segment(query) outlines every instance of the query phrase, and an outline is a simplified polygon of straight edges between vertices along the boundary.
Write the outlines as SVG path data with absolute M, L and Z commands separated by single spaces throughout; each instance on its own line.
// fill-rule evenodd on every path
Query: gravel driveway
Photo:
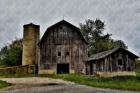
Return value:
M 0 78 L 0 80 L 3 80 L 8 82 L 13 83 L 13 86 L 8 87 L 4 89 L 0 90 L 0 93 L 140 93 L 140 92 L 125 91 L 117 90 L 105 89 L 95 88 L 84 85 L 74 84 L 76 83 L 66 81 L 59 79 L 42 78 L 38 77 L 32 77 L 28 78 Z

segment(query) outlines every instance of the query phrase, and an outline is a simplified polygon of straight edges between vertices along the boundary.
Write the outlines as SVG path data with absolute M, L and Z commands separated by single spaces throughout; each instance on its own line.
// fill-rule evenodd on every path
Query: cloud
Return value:
M 32 22 L 41 26 L 41 35 L 43 34 L 47 27 L 59 21 L 63 18 L 69 21 L 73 24 L 77 26 L 80 22 L 84 22 L 86 18 L 87 19 L 91 19 L 96 20 L 94 19 L 99 18 L 106 22 L 106 28 L 105 32 L 107 32 L 113 34 L 112 38 L 116 39 L 120 39 L 126 42 L 130 50 L 131 50 L 136 53 L 140 53 L 140 48 L 139 50 L 140 44 L 139 42 L 140 38 L 140 31 L 139 33 L 140 27 L 140 8 L 139 3 L 140 5 L 140 0 L 21 0 L 1 0 L 0 3 L 0 47 L 2 47 L 8 42 L 15 39 L 15 37 L 22 37 L 22 30 L 23 30 L 22 26 L 25 24 Z

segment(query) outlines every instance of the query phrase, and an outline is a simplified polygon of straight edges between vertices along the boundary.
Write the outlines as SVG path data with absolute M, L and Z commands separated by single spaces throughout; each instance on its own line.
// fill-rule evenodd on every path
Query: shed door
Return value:
M 57 74 L 65 73 L 69 73 L 69 64 L 57 64 Z

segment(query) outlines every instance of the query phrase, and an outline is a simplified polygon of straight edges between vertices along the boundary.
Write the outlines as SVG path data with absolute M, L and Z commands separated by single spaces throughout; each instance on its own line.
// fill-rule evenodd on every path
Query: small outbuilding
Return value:
M 108 76 L 125 75 L 135 75 L 134 68 L 135 70 L 135 59 L 139 58 L 138 57 L 138 56 L 127 50 L 122 48 L 116 48 L 106 51 L 95 54 L 91 56 L 87 59 L 85 63 L 86 69 L 86 74 L 89 75 L 93 75 L 104 76 L 104 77 Z

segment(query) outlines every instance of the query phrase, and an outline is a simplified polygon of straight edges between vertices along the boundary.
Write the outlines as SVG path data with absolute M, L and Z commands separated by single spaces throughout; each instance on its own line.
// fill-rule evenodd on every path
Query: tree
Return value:
M 21 65 L 22 61 L 22 39 L 17 39 L 14 41 L 10 44 L 9 44 L 1 49 L 0 54 L 0 59 L 1 65 L 8 66 L 14 66 Z
M 83 34 L 83 35 L 88 42 L 90 43 L 94 41 L 96 41 L 94 40 L 98 38 L 97 37 L 101 36 L 102 32 L 104 28 L 104 23 L 98 19 L 97 19 L 94 21 L 89 19 L 85 21 L 87 22 L 84 24 L 80 23 L 80 29 Z
M 84 37 L 87 41 L 88 43 L 89 41 L 89 55 L 90 55 L 100 52 L 114 48 L 118 47 L 127 48 L 127 47 L 124 42 L 120 40 L 116 40 L 116 41 L 111 38 L 111 34 L 103 34 L 104 28 L 105 26 L 104 21 L 103 23 L 100 19 L 96 19 L 95 21 L 89 19 L 85 21 L 85 23 L 86 24 L 80 23 L 80 29 Z
M 115 47 L 119 47 L 127 49 L 128 48 L 125 43 L 121 40 L 118 40 L 114 41 L 115 46 L 114 44 Z

